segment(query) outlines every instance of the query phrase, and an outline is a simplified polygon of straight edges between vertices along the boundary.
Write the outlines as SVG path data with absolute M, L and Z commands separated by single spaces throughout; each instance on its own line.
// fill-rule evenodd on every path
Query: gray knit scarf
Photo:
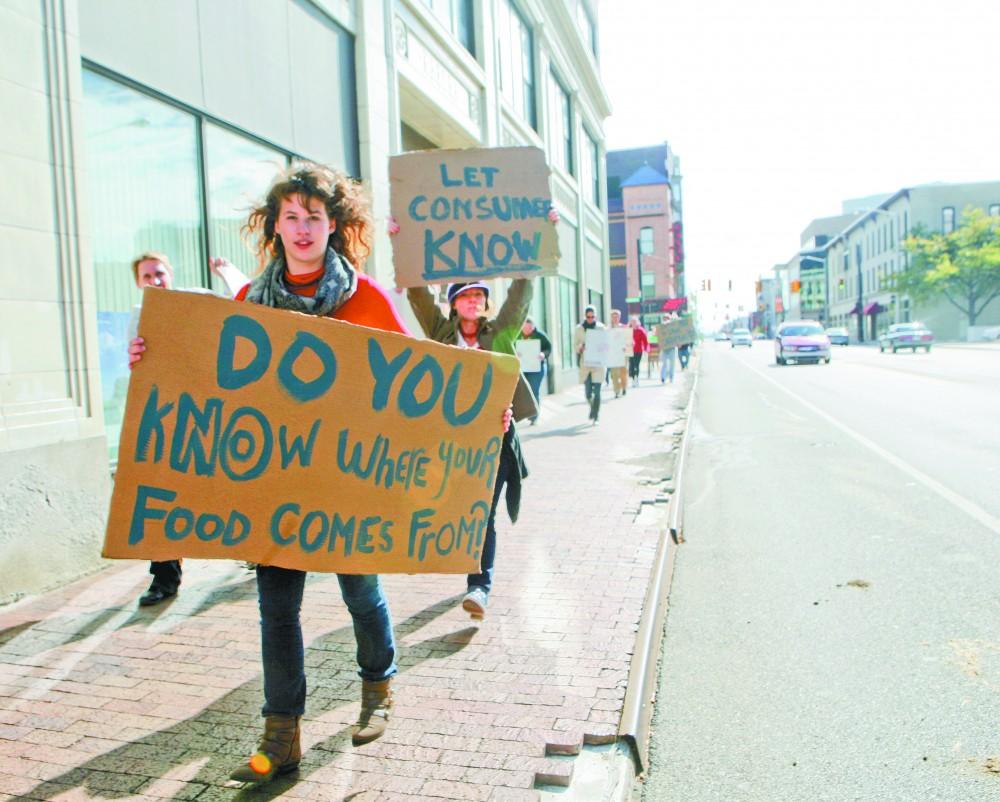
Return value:
M 314 297 L 300 296 L 288 290 L 284 282 L 286 263 L 283 254 L 278 254 L 252 282 L 246 297 L 247 301 L 270 307 L 290 310 L 320 316 L 330 315 L 352 297 L 357 287 L 357 273 L 345 258 L 329 247 L 325 259 L 325 272 L 319 283 Z

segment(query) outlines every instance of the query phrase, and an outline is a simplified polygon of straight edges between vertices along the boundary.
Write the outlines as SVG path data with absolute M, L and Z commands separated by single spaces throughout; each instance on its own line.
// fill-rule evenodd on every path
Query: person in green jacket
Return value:
M 520 334 L 532 297 L 532 285 L 530 279 L 514 279 L 496 317 L 488 318 L 490 288 L 483 282 L 455 283 L 448 286 L 447 295 L 450 311 L 446 318 L 427 287 L 415 287 L 407 290 L 408 299 L 421 328 L 429 339 L 459 347 L 491 351 L 515 355 L 514 344 Z M 507 511 L 513 524 L 517 519 L 520 502 L 521 481 L 528 476 L 515 427 L 513 423 L 504 435 L 495 487 L 482 550 L 480 572 L 467 576 L 467 590 L 461 606 L 476 620 L 484 616 L 493 582 L 496 542 L 495 516 L 500 495 L 506 486 Z M 520 374 L 513 398 L 513 420 L 518 421 L 536 416 L 538 412 L 537 403 L 525 378 Z

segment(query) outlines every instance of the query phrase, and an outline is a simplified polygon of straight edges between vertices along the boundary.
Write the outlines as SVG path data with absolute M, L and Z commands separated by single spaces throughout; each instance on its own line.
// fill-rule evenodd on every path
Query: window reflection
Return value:
M 131 270 L 131 260 L 147 249 L 165 253 L 174 267 L 174 286 L 200 286 L 207 257 L 203 251 L 203 235 L 195 117 L 85 69 L 83 78 L 91 242 L 95 281 L 104 417 L 111 460 L 116 459 L 128 378 L 127 355 L 129 320 L 140 298 Z
M 260 267 L 253 251 L 254 243 L 246 241 L 241 232 L 251 208 L 260 200 L 276 173 L 286 165 L 287 159 L 282 152 L 267 147 L 214 124 L 205 123 L 205 142 L 209 221 L 208 230 L 211 255 L 226 257 L 249 277 L 255 275 Z M 222 293 L 225 287 L 213 276 L 213 288 Z

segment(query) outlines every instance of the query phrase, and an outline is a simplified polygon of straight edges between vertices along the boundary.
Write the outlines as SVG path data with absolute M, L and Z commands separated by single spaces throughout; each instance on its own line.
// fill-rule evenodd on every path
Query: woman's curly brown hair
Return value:
M 297 197 L 303 206 L 308 206 L 308 200 L 315 199 L 323 203 L 329 217 L 336 222 L 335 230 L 329 235 L 328 246 L 345 257 L 356 268 L 360 270 L 371 251 L 373 223 L 369 196 L 361 184 L 342 173 L 326 166 L 309 162 L 296 162 L 277 175 L 272 183 L 262 203 L 251 211 L 243 233 L 257 238 L 256 250 L 262 267 L 278 254 L 284 256 L 283 245 L 275 233 L 275 226 L 282 199 Z

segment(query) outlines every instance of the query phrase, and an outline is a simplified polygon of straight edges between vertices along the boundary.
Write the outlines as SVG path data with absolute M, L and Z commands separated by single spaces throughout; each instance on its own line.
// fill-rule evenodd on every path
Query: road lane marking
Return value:
M 795 400 L 803 406 L 871 451 L 948 501 L 995 533 L 1000 535 L 1000 520 L 981 507 L 952 490 L 910 464 L 822 410 L 759 369 L 746 363 L 742 363 L 750 370 Z

